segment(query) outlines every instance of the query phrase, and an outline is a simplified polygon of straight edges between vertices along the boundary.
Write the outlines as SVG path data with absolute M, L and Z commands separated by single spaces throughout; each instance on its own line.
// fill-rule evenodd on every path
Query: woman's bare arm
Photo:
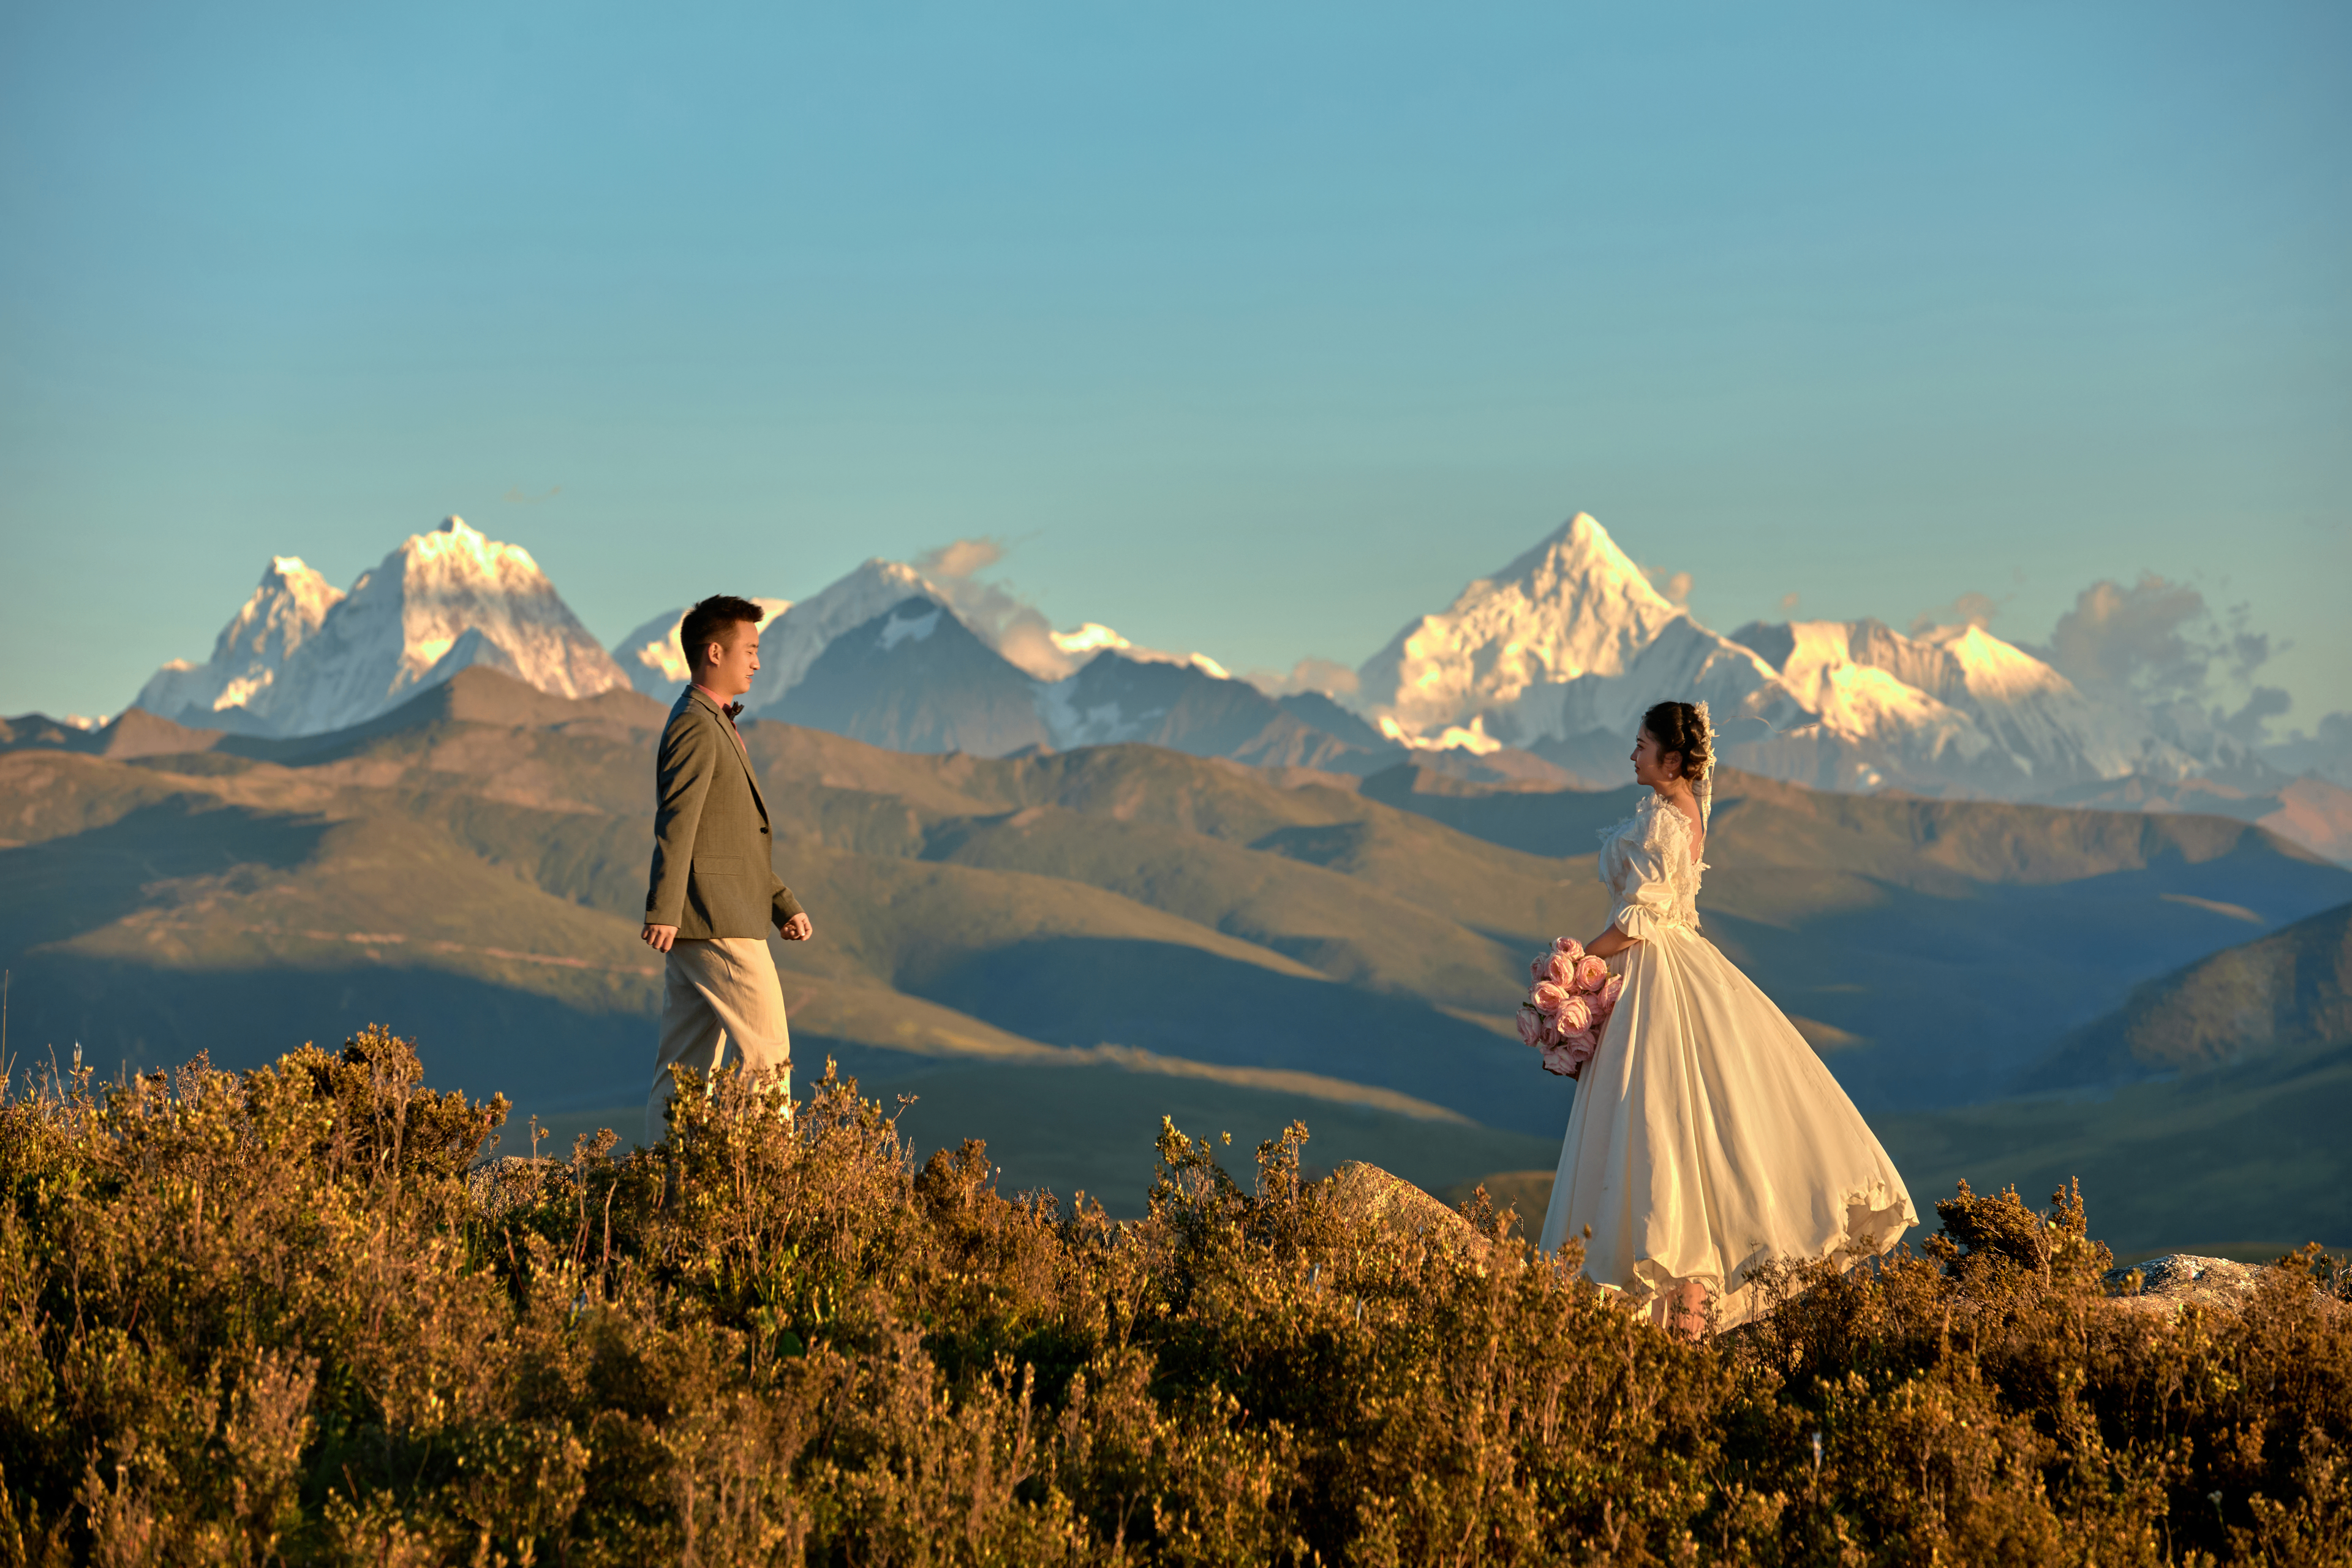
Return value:
M 1602 933 L 1586 945 L 1586 952 L 1605 960 L 1614 957 L 1635 945 L 1639 940 L 1626 935 L 1622 930 L 1612 923 Z

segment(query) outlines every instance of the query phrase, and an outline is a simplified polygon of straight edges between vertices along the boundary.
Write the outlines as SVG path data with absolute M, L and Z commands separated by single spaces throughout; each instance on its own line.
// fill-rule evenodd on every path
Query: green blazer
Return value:
M 680 939 L 763 936 L 803 910 L 772 867 L 772 826 L 757 779 L 725 713 L 691 684 L 675 704 L 661 738 L 656 762 L 657 805 L 646 923 L 676 926 Z

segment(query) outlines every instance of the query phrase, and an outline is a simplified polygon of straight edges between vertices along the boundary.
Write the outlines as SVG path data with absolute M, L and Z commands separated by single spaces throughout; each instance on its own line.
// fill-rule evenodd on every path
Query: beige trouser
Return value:
M 692 1067 L 709 1080 L 719 1067 L 730 1038 L 736 1044 L 740 1069 L 747 1076 L 771 1068 L 782 1068 L 782 1083 L 789 1097 L 791 1057 L 786 1011 L 772 955 L 764 938 L 677 939 L 667 957 L 656 1064 L 646 1111 L 646 1144 L 659 1143 L 666 1132 L 666 1107 L 675 1086 L 674 1067 Z

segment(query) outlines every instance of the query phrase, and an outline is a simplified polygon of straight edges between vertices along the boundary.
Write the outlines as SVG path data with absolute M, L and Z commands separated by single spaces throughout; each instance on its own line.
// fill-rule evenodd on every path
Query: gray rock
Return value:
M 1483 1253 L 1488 1244 L 1458 1212 L 1423 1190 L 1373 1165 L 1359 1161 L 1341 1163 L 1328 1179 L 1327 1191 L 1336 1211 L 1344 1217 L 1369 1224 L 1393 1237 L 1465 1247 Z
M 466 1184 L 468 1194 L 485 1217 L 495 1218 L 514 1208 L 533 1203 L 543 1190 L 551 1173 L 563 1163 L 551 1157 L 509 1156 L 487 1160 L 472 1167 L 467 1173 Z
M 2183 1254 L 2160 1257 L 2137 1265 L 2111 1269 L 2103 1278 L 2109 1293 L 2127 1310 L 2169 1317 L 2189 1304 L 2231 1312 L 2241 1310 L 2254 1294 L 2266 1267 Z

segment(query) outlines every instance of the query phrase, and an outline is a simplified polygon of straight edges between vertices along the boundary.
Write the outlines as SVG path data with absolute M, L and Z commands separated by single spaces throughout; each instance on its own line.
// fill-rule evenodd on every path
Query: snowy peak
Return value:
M 1843 742 L 1851 762 L 1867 762 L 1853 776 L 1899 778 L 1911 787 L 1930 788 L 1938 778 L 1998 794 L 2034 793 L 2124 774 L 2164 761 L 2147 725 L 2128 713 L 2091 700 L 2053 667 L 1974 625 L 1947 626 L 1916 637 L 1904 637 L 1874 620 L 1744 626 L 1733 637 L 1780 666 L 1783 688 L 1811 714 L 1811 739 Z M 1823 779 L 1845 776 L 1824 763 Z
M 1041 675 L 1040 679 L 1060 679 L 1073 672 L 1099 653 L 1109 652 L 1133 662 L 1171 664 L 1189 667 L 1219 680 L 1234 679 L 1223 664 L 1204 653 L 1176 654 L 1135 644 L 1111 627 L 1088 621 L 1071 632 L 1054 631 L 1047 634 L 1053 646 L 1068 659 L 1067 667 L 1053 676 Z
M 2073 684 L 2051 666 L 1971 623 L 1929 632 L 1924 640 L 1939 647 L 1953 662 L 1968 691 L 1979 701 L 2014 700 L 2032 696 L 2075 692 Z
M 287 670 L 265 712 L 280 734 L 315 734 L 365 721 L 470 664 L 489 664 L 553 696 L 585 697 L 628 684 L 626 675 L 574 616 L 526 549 L 489 540 L 453 515 L 430 532 L 412 536 L 358 580 Z
M 564 697 L 590 696 L 618 683 L 609 656 L 590 638 L 585 650 L 575 644 L 586 635 L 527 549 L 490 540 L 453 515 L 430 532 L 412 536 L 354 586 L 351 599 L 397 604 L 401 636 L 402 684 L 415 684 L 436 668 L 469 630 L 482 633 L 479 642 L 500 647 L 533 686 Z
M 1595 519 L 1581 511 L 1499 573 L 1470 583 L 1444 613 L 1419 617 L 1360 669 L 1360 701 L 1376 717 L 1392 718 L 1406 731 L 1426 732 L 1465 722 L 1485 710 L 1507 706 L 1532 687 L 1585 677 L 1622 675 L 1684 612 L 1664 597 Z
M 744 701 L 748 710 L 755 712 L 773 705 L 800 682 L 828 646 L 837 637 L 898 608 L 908 598 L 923 598 L 944 605 L 949 598 L 910 565 L 873 558 L 817 594 L 790 605 L 780 617 L 762 626 L 760 670 Z
M 320 733 L 364 721 L 463 668 L 483 663 L 556 696 L 581 698 L 629 684 L 623 670 L 578 622 L 526 549 L 488 539 L 453 515 L 432 531 L 412 536 L 341 595 L 295 557 L 276 557 L 256 595 L 224 631 L 208 665 L 167 665 L 141 694 L 140 705 L 182 722 L 287 735 Z
M 253 594 L 216 637 L 211 659 L 202 665 L 176 659 L 157 671 L 135 699 L 133 705 L 179 723 L 202 725 L 217 721 L 209 716 L 240 717 L 275 684 L 289 658 L 312 636 L 344 595 L 297 556 L 273 556 Z
M 252 596 L 217 638 L 212 660 L 215 665 L 238 657 L 281 661 L 312 634 L 344 595 L 298 556 L 273 556 Z

